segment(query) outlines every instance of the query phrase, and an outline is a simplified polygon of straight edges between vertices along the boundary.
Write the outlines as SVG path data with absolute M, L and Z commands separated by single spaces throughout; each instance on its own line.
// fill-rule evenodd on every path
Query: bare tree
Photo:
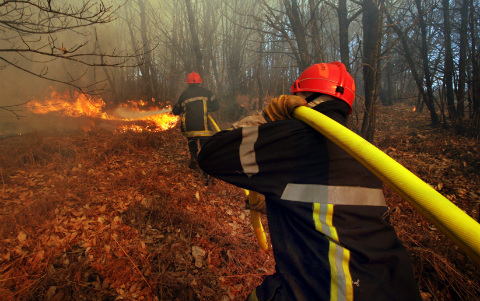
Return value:
M 150 11 L 149 3 L 144 0 L 137 0 L 124 6 L 125 8 L 125 14 L 128 21 L 126 23 L 129 30 L 131 45 L 132 43 L 132 49 L 139 47 L 139 54 L 136 58 L 140 71 L 140 75 L 142 79 L 142 86 L 147 104 L 152 106 L 158 99 L 157 91 L 158 87 L 157 71 L 153 63 L 152 52 L 153 47 L 151 46 L 149 19 L 147 14 L 147 10 Z M 139 23 L 134 21 L 138 19 Z M 136 6 L 132 7 L 135 2 Z M 136 38 L 139 34 L 140 38 Z
M 393 19 L 390 12 L 387 9 L 386 14 L 388 22 L 388 26 L 391 27 L 397 36 L 401 46 L 399 50 L 400 51 L 410 70 L 411 76 L 414 80 L 417 86 L 420 95 L 422 99 L 426 99 L 426 93 L 424 88 L 423 79 L 421 73 L 417 68 L 418 62 L 414 60 L 417 56 L 415 50 L 411 45 L 412 44 L 407 33 L 411 28 L 405 30 L 401 28 L 399 22 Z M 400 18 L 404 17 L 403 14 Z
M 421 50 L 420 54 L 422 59 L 423 72 L 426 88 L 426 97 L 424 100 L 426 105 L 430 112 L 431 120 L 432 124 L 435 125 L 439 123 L 438 115 L 437 115 L 435 107 L 435 102 L 433 92 L 433 85 L 428 55 L 429 49 L 427 37 L 427 25 L 425 19 L 425 10 L 422 4 L 423 4 L 421 0 L 415 0 L 415 2 L 418 14 L 418 22 L 420 31 L 421 39 Z
M 469 7 L 469 0 L 463 0 L 461 3 L 460 12 L 460 16 L 461 20 L 460 29 L 459 56 L 458 69 L 458 84 L 456 96 L 457 100 L 457 113 L 460 121 L 465 115 L 465 96 L 466 74 L 467 55 L 468 41 L 468 29 Z M 474 14 L 474 10 L 470 13 Z
M 308 0 L 308 4 L 310 12 L 310 17 L 309 22 L 311 23 L 312 33 L 312 54 L 313 62 L 321 62 L 325 61 L 324 55 L 324 51 L 322 43 L 322 34 L 320 29 L 321 27 L 321 20 L 319 10 L 320 1 L 312 0 Z
M 430 48 L 426 18 L 426 13 L 433 8 L 426 9 L 422 6 L 426 3 L 418 0 L 414 0 L 413 4 L 415 5 L 416 14 L 408 5 L 396 11 L 398 15 L 394 18 L 391 11 L 386 11 L 386 15 L 388 20 L 389 25 L 395 32 L 401 44 L 402 56 L 409 66 L 410 72 L 417 86 L 421 99 L 429 110 L 432 124 L 435 125 L 439 123 L 439 118 L 436 110 L 435 101 L 433 90 L 433 84 L 429 53 Z
M 387 106 L 393 104 L 394 92 L 393 74 L 394 70 L 394 63 L 392 62 L 393 56 L 391 52 L 392 47 L 393 43 L 393 35 L 391 30 L 387 30 L 385 34 L 386 37 L 385 42 L 385 54 L 381 56 L 383 57 L 382 61 L 387 61 L 381 64 L 385 66 L 382 71 L 382 80 L 384 80 L 380 83 L 379 92 L 379 96 L 383 104 Z
M 318 8 L 320 2 L 309 1 L 308 6 L 308 14 L 306 9 L 301 6 L 301 2 L 297 0 L 282 0 L 282 8 L 277 8 L 266 1 L 260 1 L 265 12 L 265 22 L 271 29 L 271 35 L 277 35 L 290 47 L 289 55 L 293 56 L 300 72 L 312 64 L 315 60 L 324 59 L 324 49 L 321 44 L 321 34 L 318 21 L 319 17 Z
M 116 8 L 112 6 L 105 6 L 103 2 L 87 0 L 80 4 L 56 1 L 32 1 L 11 0 L 0 3 L 0 29 L 2 33 L 0 37 L 0 70 L 13 68 L 40 78 L 67 85 L 88 93 L 99 93 L 104 91 L 105 86 L 99 88 L 98 81 L 82 83 L 89 67 L 104 66 L 126 66 L 134 55 L 122 54 L 114 50 L 109 53 L 101 52 L 95 39 L 95 35 L 88 31 L 89 28 L 109 23 L 115 19 Z M 55 61 L 71 62 L 84 67 L 82 71 L 60 75 L 54 72 L 50 72 L 49 67 Z M 7 110 L 12 111 L 7 107 L 0 107 Z M 39 66 L 36 70 L 35 66 Z
M 196 18 L 195 20 L 194 12 L 192 7 L 191 0 L 185 0 L 186 7 L 189 27 L 194 51 L 195 55 L 195 59 L 194 70 L 204 77 L 203 66 L 203 57 L 201 47 L 197 30 L 198 24 Z
M 350 25 L 362 12 L 362 7 L 352 12 L 349 17 L 349 11 L 346 0 L 338 0 L 338 4 L 337 6 L 332 3 L 328 2 L 326 3 L 335 9 L 337 13 L 338 21 L 339 48 L 342 64 L 343 62 L 350 73 L 351 68 L 350 64 L 351 58 L 349 42 L 349 29 Z
M 470 27 L 471 43 L 470 51 L 472 70 L 471 81 L 470 85 L 472 104 L 473 132 L 473 133 L 476 138 L 480 138 L 480 53 L 477 48 L 477 33 L 476 19 L 474 5 L 474 0 L 469 1 L 470 10 L 469 27 Z M 479 216 L 477 220 L 480 220 L 480 216 Z
M 373 141 L 375 129 L 376 113 L 376 100 L 378 95 L 378 91 L 380 79 L 380 68 L 379 68 L 381 44 L 383 15 L 383 1 L 368 0 L 364 0 L 362 4 L 363 8 L 363 69 L 365 96 L 365 112 L 362 125 L 361 134 L 369 141 Z
M 444 25 L 445 47 L 444 76 L 444 84 L 446 88 L 447 107 L 450 119 L 455 120 L 457 114 L 455 106 L 454 91 L 453 83 L 454 69 L 453 53 L 452 49 L 451 34 L 452 32 L 450 22 L 450 5 L 449 0 L 442 0 L 443 6 Z
M 290 22 L 292 32 L 294 33 L 296 40 L 298 55 L 298 64 L 300 71 L 302 71 L 309 67 L 312 61 L 311 56 L 308 50 L 309 48 L 307 43 L 306 34 L 306 29 L 304 24 L 303 24 L 297 0 L 283 0 L 285 10 Z

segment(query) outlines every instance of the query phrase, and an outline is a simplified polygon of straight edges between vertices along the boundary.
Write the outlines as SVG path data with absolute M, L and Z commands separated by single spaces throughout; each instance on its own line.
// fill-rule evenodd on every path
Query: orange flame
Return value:
M 126 104 L 121 105 L 124 109 L 130 112 L 142 112 L 137 116 L 133 115 L 131 118 L 125 117 L 121 117 L 107 113 L 105 109 L 106 104 L 101 97 L 97 97 L 75 92 L 72 99 L 68 93 L 61 94 L 53 90 L 48 100 L 40 101 L 35 100 L 27 103 L 26 106 L 28 110 L 36 114 L 56 113 L 62 116 L 69 117 L 81 117 L 83 116 L 105 120 L 124 121 L 130 123 L 127 125 L 121 125 L 118 130 L 122 132 L 129 131 L 143 132 L 144 131 L 156 132 L 166 130 L 175 126 L 180 118 L 169 113 L 158 114 L 159 107 L 149 108 L 149 111 L 143 111 L 139 109 L 147 104 L 143 100 L 137 101 L 130 101 Z M 147 127 L 140 125 L 134 124 L 135 121 L 145 121 L 150 125 Z
M 62 95 L 55 91 L 50 94 L 50 99 L 41 102 L 39 101 L 31 101 L 25 106 L 32 112 L 38 114 L 44 114 L 52 112 L 58 112 L 65 116 L 74 117 L 87 116 L 105 119 L 109 119 L 107 113 L 103 111 L 106 103 L 100 98 L 96 99 L 88 95 L 75 92 L 74 101 L 69 101 L 70 97 L 66 93 Z

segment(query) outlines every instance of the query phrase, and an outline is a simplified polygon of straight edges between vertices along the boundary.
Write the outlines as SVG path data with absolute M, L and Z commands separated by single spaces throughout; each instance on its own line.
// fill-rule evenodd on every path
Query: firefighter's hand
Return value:
M 307 102 L 304 98 L 294 95 L 283 95 L 278 98 L 273 98 L 263 111 L 265 118 L 269 121 L 283 120 L 287 119 L 291 119 L 293 111 L 296 107 L 302 106 L 306 106 Z
M 257 202 L 253 204 L 250 204 L 247 196 L 246 202 L 245 209 L 258 211 L 264 214 L 268 213 L 267 212 L 265 200 L 265 196 L 261 194 L 258 194 Z

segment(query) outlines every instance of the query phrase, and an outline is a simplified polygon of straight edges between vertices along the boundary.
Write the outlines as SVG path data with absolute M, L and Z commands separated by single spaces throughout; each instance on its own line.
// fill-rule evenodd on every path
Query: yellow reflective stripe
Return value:
M 329 260 L 331 272 L 331 300 L 336 300 L 341 301 L 337 298 L 338 292 L 339 283 L 337 266 L 336 259 L 336 246 L 335 241 L 338 241 L 336 230 L 332 225 L 333 211 L 333 205 L 327 205 L 326 221 L 325 219 L 326 224 L 329 228 L 331 237 L 333 239 L 329 239 Z
M 184 133 L 185 133 L 186 129 L 186 114 L 185 112 L 186 108 L 185 104 L 181 104 L 183 105 L 183 112 L 184 112 L 181 117 L 182 118 L 181 122 L 181 126 Z
M 247 301 L 258 301 L 258 299 L 256 295 L 256 287 L 249 296 Z
M 200 96 L 198 97 L 193 97 L 185 100 L 185 101 L 181 104 L 185 106 L 188 103 L 200 100 L 203 101 L 209 100 L 208 99 L 208 97 L 204 97 Z
M 207 102 L 208 98 L 204 98 L 203 100 L 203 104 L 204 120 L 204 129 L 208 131 L 208 117 Z
M 191 131 L 187 132 L 182 132 L 182 133 L 185 137 L 189 137 L 206 136 L 211 136 L 215 134 L 215 132 L 213 131 Z
M 316 230 L 326 235 L 326 236 L 329 241 L 329 249 L 328 256 L 330 265 L 331 281 L 331 300 L 346 301 L 353 301 L 353 289 L 351 275 L 349 269 L 350 251 L 340 245 L 339 239 L 336 229 L 333 225 L 333 218 L 334 206 L 330 204 L 325 204 L 313 203 L 313 218 Z
M 351 301 L 353 300 L 353 283 L 349 268 L 350 256 L 350 252 L 347 248 L 342 248 L 344 249 L 342 261 L 343 270 L 345 274 L 345 281 L 346 287 L 345 291 L 346 299 L 344 300 Z
M 314 203 L 313 212 L 313 217 L 315 225 L 315 229 L 320 232 L 324 232 L 322 230 L 322 225 L 320 221 L 320 204 L 318 203 Z

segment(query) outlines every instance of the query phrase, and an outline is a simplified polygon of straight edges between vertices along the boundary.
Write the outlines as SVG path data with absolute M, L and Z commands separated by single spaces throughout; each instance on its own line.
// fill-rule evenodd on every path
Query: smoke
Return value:
M 38 115 L 27 111 L 23 112 L 19 112 L 23 117 L 18 118 L 13 115 L 11 116 L 5 113 L 0 114 L 0 137 L 19 135 L 35 132 L 43 132 L 58 133 L 69 132 L 79 130 L 87 130 L 93 127 L 103 126 L 107 126 L 107 124 L 99 124 L 100 120 L 87 117 L 78 117 L 74 118 L 70 117 L 60 116 L 55 113 Z
M 88 92 L 106 92 L 110 90 L 107 79 L 110 75 L 106 73 L 109 65 L 116 65 L 125 60 L 125 57 L 116 57 L 130 51 L 130 49 L 119 50 L 123 47 L 117 39 L 116 23 L 92 26 L 62 31 L 49 35 L 35 34 L 30 35 L 28 39 L 21 39 L 22 35 L 13 29 L 3 26 L 3 35 L 10 38 L 0 39 L 0 57 L 5 60 L 0 61 L 0 106 L 21 104 L 33 99 L 42 99 L 53 90 L 61 92 L 67 90 L 75 90 L 79 87 Z M 107 55 L 107 59 L 98 54 Z M 93 67 L 93 65 L 102 65 L 102 67 Z M 1 18 L 6 20 L 8 15 Z M 17 21 L 22 23 L 22 18 Z M 64 48 L 66 53 L 61 53 Z

